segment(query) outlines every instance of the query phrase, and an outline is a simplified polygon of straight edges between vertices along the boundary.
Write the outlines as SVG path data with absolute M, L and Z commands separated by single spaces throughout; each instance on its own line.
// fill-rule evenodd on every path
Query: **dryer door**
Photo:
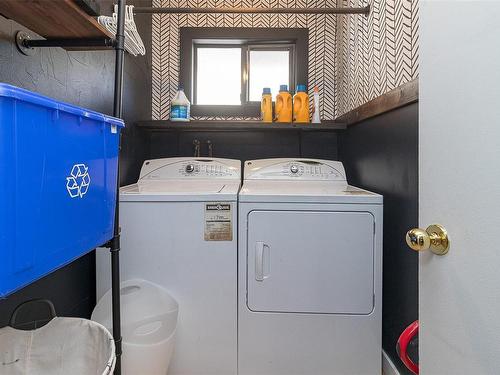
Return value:
M 370 314 L 374 306 L 374 216 L 368 212 L 310 211 L 266 211 L 251 211 L 248 218 L 247 264 L 247 305 L 250 310 L 261 312 L 352 314 Z

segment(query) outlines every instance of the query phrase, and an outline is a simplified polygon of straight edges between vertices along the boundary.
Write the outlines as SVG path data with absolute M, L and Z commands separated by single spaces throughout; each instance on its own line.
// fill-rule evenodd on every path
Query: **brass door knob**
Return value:
M 425 230 L 418 228 L 414 228 L 408 231 L 406 235 L 406 241 L 408 246 L 413 250 L 418 251 L 422 251 L 430 249 L 435 255 L 444 255 L 448 252 L 450 243 L 446 229 L 442 226 L 438 224 L 429 225 Z

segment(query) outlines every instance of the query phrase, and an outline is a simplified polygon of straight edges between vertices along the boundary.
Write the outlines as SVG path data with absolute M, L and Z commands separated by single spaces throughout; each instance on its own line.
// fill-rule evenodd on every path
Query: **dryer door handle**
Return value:
M 261 241 L 257 241 L 255 247 L 255 280 L 261 282 L 265 280 L 269 275 L 269 271 L 270 267 L 269 266 L 270 262 L 269 258 L 270 254 L 270 246 Z

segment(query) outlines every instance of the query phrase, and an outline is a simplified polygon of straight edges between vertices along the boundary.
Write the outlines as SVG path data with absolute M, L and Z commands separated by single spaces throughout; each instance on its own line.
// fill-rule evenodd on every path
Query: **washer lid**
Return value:
M 239 195 L 239 202 L 246 202 L 291 203 L 351 203 L 382 204 L 383 200 L 382 196 L 350 185 L 319 181 L 296 181 L 292 182 L 288 181 L 264 180 L 245 180 Z
M 183 202 L 190 201 L 235 201 L 240 187 L 240 180 L 213 180 L 189 180 L 181 179 L 175 180 L 141 180 L 137 183 L 120 188 L 120 201 L 179 201 Z

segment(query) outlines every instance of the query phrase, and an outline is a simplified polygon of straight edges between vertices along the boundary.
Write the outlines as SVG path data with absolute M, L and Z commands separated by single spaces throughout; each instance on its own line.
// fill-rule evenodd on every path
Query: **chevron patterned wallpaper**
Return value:
M 335 93 L 337 106 L 335 114 L 338 116 L 413 79 L 418 77 L 418 0 L 370 0 L 371 11 L 368 17 L 337 17 L 336 21 L 337 65 L 337 84 Z M 366 4 L 366 0 L 338 0 L 338 6 L 362 6 Z
M 418 0 L 370 0 L 372 11 L 369 17 L 358 15 L 343 16 L 327 15 L 299 15 L 285 14 L 273 15 L 259 14 L 237 15 L 209 14 L 153 15 L 152 48 L 152 117 L 156 120 L 169 118 L 170 99 L 174 96 L 178 86 L 179 72 L 180 27 L 295 27 L 309 29 L 308 85 L 311 91 L 316 84 L 320 90 L 320 106 L 322 118 L 328 120 L 336 118 L 343 113 L 418 76 Z M 314 7 L 361 6 L 366 3 L 362 0 L 153 0 L 153 7 Z

